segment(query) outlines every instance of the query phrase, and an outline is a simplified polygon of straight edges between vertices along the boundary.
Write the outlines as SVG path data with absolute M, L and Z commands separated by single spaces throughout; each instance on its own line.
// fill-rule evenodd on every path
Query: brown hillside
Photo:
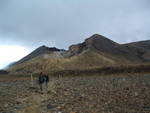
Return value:
M 150 55 L 150 45 L 149 41 L 136 42 L 127 44 L 119 44 L 103 36 L 96 34 L 87 39 L 82 43 L 77 44 L 69 47 L 69 50 L 65 51 L 60 50 L 56 48 L 51 48 L 44 46 L 42 46 L 37 49 L 30 54 L 19 61 L 8 69 L 10 72 L 22 74 L 20 73 L 37 73 L 43 70 L 50 72 L 50 71 L 69 70 L 83 69 L 81 70 L 95 68 L 100 68 L 108 66 L 112 66 L 111 67 L 119 65 L 131 65 L 144 64 L 149 63 L 150 59 L 149 57 Z

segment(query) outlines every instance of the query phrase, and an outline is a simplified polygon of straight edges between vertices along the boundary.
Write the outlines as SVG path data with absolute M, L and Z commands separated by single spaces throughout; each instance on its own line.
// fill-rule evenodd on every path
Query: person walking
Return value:
M 44 72 L 40 72 L 38 82 L 39 80 L 40 90 L 43 91 L 43 83 L 45 83 L 46 87 L 46 91 L 48 88 L 49 77 L 48 74 Z
M 48 87 L 49 77 L 47 73 L 46 72 L 45 76 L 46 88 L 47 90 Z
M 41 92 L 42 91 L 43 91 L 42 85 L 44 82 L 43 74 L 44 73 L 40 72 L 38 80 Z

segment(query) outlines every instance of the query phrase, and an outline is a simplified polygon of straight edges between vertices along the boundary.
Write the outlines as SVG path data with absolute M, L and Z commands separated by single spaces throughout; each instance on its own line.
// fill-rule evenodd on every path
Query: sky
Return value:
M 103 35 L 119 43 L 125 43 L 142 40 L 150 40 L 150 0 L 0 0 L 0 62 L 0 68 L 5 66 L 11 62 L 16 61 L 20 59 L 41 45 L 45 45 L 51 47 L 57 47 L 62 49 L 66 49 L 72 44 L 83 42 L 87 38 L 94 34 L 98 34 Z

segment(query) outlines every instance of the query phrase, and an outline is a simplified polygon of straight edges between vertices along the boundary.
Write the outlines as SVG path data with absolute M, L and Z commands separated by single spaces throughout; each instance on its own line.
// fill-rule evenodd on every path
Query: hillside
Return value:
M 18 64 L 23 63 L 36 57 L 40 55 L 47 54 L 49 54 L 56 51 L 61 51 L 59 49 L 55 48 L 56 47 L 51 48 L 44 46 L 42 46 L 38 48 L 28 55 L 23 58 L 19 61 L 14 64 Z
M 141 56 L 145 61 L 149 61 L 150 59 L 150 40 L 145 40 L 147 41 L 142 41 L 130 43 L 127 45 L 129 46 L 137 48 L 139 54 L 141 54 Z
M 150 53 L 150 49 L 149 51 L 150 45 L 150 41 L 145 41 L 137 42 L 126 44 L 119 44 L 103 36 L 96 34 L 95 34 L 83 42 L 75 45 L 71 45 L 68 50 L 62 50 L 55 48 L 51 48 L 44 46 L 42 46 L 37 49 L 16 63 L 9 68 L 8 70 L 16 74 L 20 74 L 25 73 L 23 74 L 34 73 L 38 73 L 41 71 L 48 71 L 46 72 L 65 70 L 74 70 L 78 69 L 82 70 L 87 69 L 100 68 L 109 66 L 110 67 L 121 65 L 129 65 L 146 64 L 150 62 L 150 57 L 149 59 Z

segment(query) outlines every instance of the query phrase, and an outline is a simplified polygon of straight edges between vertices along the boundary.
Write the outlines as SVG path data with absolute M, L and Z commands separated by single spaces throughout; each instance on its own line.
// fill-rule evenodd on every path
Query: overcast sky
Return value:
M 31 51 L 41 45 L 54 46 L 61 48 L 67 49 L 69 45 L 78 43 L 84 41 L 84 39 L 94 34 L 100 34 L 120 43 L 124 43 L 133 41 L 144 40 L 150 40 L 150 0 L 0 0 L 0 46 L 12 46 L 10 45 L 21 46 L 27 48 Z

